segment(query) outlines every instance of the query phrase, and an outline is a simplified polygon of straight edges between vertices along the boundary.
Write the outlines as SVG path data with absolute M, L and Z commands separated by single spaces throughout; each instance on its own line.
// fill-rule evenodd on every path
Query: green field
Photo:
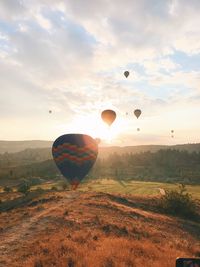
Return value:
M 159 188 L 165 190 L 178 189 L 178 184 L 161 183 L 153 182 L 134 181 L 128 182 L 124 182 L 124 181 L 119 183 L 118 181 L 110 179 L 103 179 L 101 180 L 96 180 L 89 183 L 85 183 L 79 186 L 79 190 L 84 191 L 88 190 L 90 191 L 94 191 L 110 193 L 132 194 L 137 195 L 158 195 L 161 193 L 160 192 Z M 200 199 L 200 185 L 186 185 L 186 188 L 188 192 L 189 193 L 194 197 L 192 198 Z
M 99 179 L 88 182 L 84 182 L 80 184 L 77 190 L 80 191 L 92 191 L 110 193 L 128 194 L 135 195 L 160 195 L 160 189 L 163 190 L 161 189 L 167 190 L 178 189 L 178 184 L 162 183 L 155 182 L 133 181 L 128 182 L 124 181 L 119 182 L 115 180 L 111 179 Z M 53 186 L 57 188 L 58 190 L 62 190 L 62 181 L 51 181 L 53 182 L 49 182 L 31 187 L 31 191 L 33 191 L 37 189 L 37 188 L 41 188 L 45 190 L 50 190 Z M 193 198 L 198 199 L 200 199 L 200 185 L 186 185 L 187 192 L 191 194 Z M 0 192 L 3 192 L 3 187 L 0 187 Z M 14 191 L 18 190 L 14 187 Z M 70 185 L 69 188 L 70 190 Z

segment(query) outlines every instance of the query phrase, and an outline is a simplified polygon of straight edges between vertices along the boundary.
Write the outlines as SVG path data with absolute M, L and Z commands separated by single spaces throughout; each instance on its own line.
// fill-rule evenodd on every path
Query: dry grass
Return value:
M 0 232 L 1 236 L 0 251 L 0 266 L 5 267 L 48 267 L 52 266 L 65 267 L 129 267 L 133 266 L 158 267 L 169 267 L 174 266 L 175 259 L 179 256 L 199 256 L 200 252 L 200 225 L 196 222 L 188 221 L 158 214 L 153 206 L 153 200 L 146 198 L 131 197 L 127 198 L 122 196 L 99 193 L 67 192 L 55 192 L 45 194 L 32 200 L 32 202 L 22 206 L 0 214 Z

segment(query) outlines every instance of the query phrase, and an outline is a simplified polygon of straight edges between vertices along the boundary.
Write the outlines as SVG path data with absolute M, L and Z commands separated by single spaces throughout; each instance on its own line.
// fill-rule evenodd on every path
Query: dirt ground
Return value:
M 174 266 L 176 257 L 195 257 L 200 256 L 200 223 L 159 214 L 154 205 L 153 199 L 145 197 L 129 196 L 123 196 L 114 194 L 77 192 L 55 192 L 47 193 L 31 198 L 27 201 L 0 213 L 0 267 L 44 267 L 48 266 L 69 267 L 130 267 L 134 266 L 159 267 L 157 266 L 169 267 Z

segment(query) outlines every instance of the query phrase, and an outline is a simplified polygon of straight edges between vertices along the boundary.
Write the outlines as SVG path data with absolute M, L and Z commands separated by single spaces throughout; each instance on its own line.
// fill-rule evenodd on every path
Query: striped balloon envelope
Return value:
M 96 160 L 98 153 L 98 146 L 96 141 L 91 137 L 87 135 L 81 134 L 68 134 L 58 137 L 54 142 L 52 148 L 52 153 L 55 163 L 62 174 L 69 182 L 72 186 L 72 189 L 76 189 L 81 181 L 87 174 L 94 164 Z

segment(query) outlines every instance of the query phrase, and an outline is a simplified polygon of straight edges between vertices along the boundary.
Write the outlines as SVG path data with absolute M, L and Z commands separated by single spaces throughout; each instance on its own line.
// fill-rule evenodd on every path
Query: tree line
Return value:
M 155 152 L 144 152 L 135 154 L 129 153 L 119 155 L 116 153 L 111 154 L 106 158 L 98 158 L 90 173 L 87 175 L 86 180 L 91 179 L 95 179 L 108 177 L 120 180 L 140 180 L 144 181 L 175 182 L 179 182 L 189 184 L 200 184 L 200 152 L 194 152 L 190 153 L 186 151 L 182 151 L 171 149 L 166 149 Z M 60 174 L 52 159 L 13 167 L 11 162 L 10 166 L 0 168 L 0 179 L 24 179 L 35 177 L 39 177 L 45 180 L 58 178 Z

